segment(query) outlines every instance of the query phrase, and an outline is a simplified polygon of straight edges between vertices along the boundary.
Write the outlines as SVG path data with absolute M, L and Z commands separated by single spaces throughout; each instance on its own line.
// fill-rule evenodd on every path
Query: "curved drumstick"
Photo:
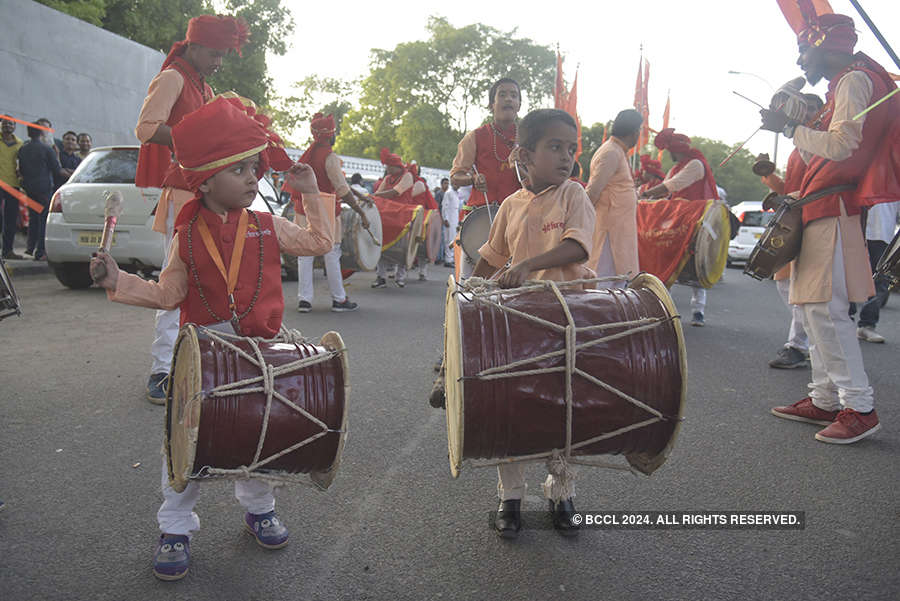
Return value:
M 97 253 L 109 253 L 111 247 L 118 218 L 122 212 L 122 207 L 123 199 L 120 191 L 117 190 L 113 191 L 106 191 L 105 196 L 105 207 L 104 212 L 105 222 L 100 244 Z M 101 263 L 95 267 L 97 274 L 97 280 L 101 280 L 105 278 L 107 274 L 105 266 Z

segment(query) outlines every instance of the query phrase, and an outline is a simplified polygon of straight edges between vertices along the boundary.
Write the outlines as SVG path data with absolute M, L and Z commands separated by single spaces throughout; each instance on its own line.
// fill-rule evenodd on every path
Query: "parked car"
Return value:
M 149 277 L 160 269 L 166 253 L 164 236 L 152 229 L 155 209 L 162 191 L 156 188 L 138 188 L 134 184 L 139 146 L 95 147 L 80 164 L 67 182 L 54 195 L 50 204 L 46 232 L 46 249 L 49 265 L 60 282 L 71 289 L 87 288 L 93 283 L 88 270 L 91 254 L 98 248 L 104 224 L 105 191 L 120 190 L 123 200 L 122 212 L 116 227 L 111 253 L 123 270 Z M 250 208 L 254 210 L 272 212 L 277 205 L 277 194 L 269 182 L 264 179 L 260 181 L 259 193 Z
M 731 211 L 741 223 L 737 236 L 730 241 L 729 245 L 727 262 L 728 266 L 738 263 L 746 263 L 769 222 L 774 215 L 774 212 L 763 210 L 761 202 L 742 202 L 731 207 Z

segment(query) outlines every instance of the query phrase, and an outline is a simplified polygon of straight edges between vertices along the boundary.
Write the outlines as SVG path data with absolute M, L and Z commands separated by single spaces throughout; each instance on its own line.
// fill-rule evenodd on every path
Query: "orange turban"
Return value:
M 164 62 L 161 71 L 169 66 L 176 56 L 180 56 L 190 42 L 221 51 L 234 50 L 241 56 L 241 48 L 249 39 L 249 27 L 243 19 L 225 15 L 201 15 L 193 18 L 189 21 L 185 40 L 173 44 Z
M 388 166 L 403 167 L 404 165 L 402 160 L 400 156 L 396 154 L 390 152 L 388 148 L 383 147 L 380 152 L 380 160 L 384 165 Z

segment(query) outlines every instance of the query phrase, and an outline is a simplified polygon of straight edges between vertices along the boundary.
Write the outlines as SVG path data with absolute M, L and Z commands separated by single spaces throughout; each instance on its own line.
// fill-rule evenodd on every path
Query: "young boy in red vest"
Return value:
M 175 153 L 186 182 L 196 196 L 183 208 L 175 225 L 176 233 L 169 250 L 169 262 L 156 283 L 120 271 L 108 253 L 92 259 L 92 275 L 112 301 L 159 309 L 181 308 L 181 324 L 217 325 L 228 321 L 241 336 L 275 337 L 281 325 L 284 306 L 281 281 L 280 254 L 317 255 L 332 249 L 332 197 L 319 195 L 313 170 L 307 165 L 292 166 L 277 137 L 266 130 L 267 120 L 236 98 L 220 97 L 185 117 L 172 131 Z M 154 575 L 163 580 L 182 579 L 189 569 L 191 534 L 199 528 L 199 517 L 193 512 L 200 486 L 192 481 L 181 494 L 168 487 L 165 459 L 163 463 L 163 503 L 157 514 L 161 534 L 154 558 Z M 274 549 L 287 545 L 288 533 L 275 514 L 272 484 L 258 480 L 236 480 L 235 495 L 246 510 L 244 525 L 262 547 Z M 309 226 L 305 229 L 281 217 L 247 210 L 257 194 L 258 180 L 270 165 L 277 170 L 287 170 L 293 188 L 302 194 Z M 107 275 L 100 277 L 99 265 L 104 265 Z

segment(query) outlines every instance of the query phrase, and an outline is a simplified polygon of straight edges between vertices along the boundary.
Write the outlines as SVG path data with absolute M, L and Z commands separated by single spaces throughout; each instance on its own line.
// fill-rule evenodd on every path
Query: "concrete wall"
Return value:
M 3 33 L 0 42 L 0 112 L 31 122 L 44 116 L 52 122 L 57 139 L 67 130 L 91 133 L 94 146 L 138 143 L 133 131 L 149 82 L 159 71 L 164 54 L 29 0 L 0 0 L 0 21 Z M 16 136 L 27 138 L 25 126 L 17 125 Z

